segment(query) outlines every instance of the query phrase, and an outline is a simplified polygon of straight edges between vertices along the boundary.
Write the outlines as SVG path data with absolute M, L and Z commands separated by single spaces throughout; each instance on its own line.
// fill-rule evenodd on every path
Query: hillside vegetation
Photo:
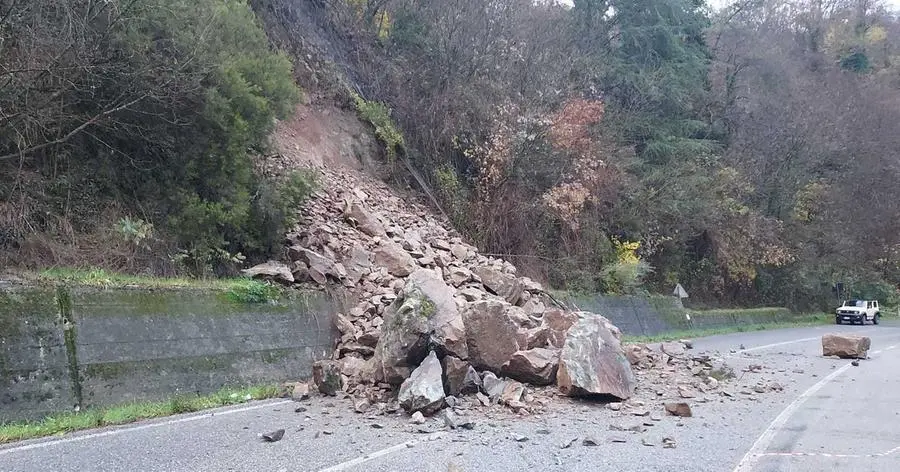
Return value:
M 264 155 L 275 118 L 286 118 L 304 91 L 311 100 L 356 109 L 384 146 L 384 163 L 396 182 L 409 181 L 412 167 L 452 223 L 485 253 L 503 254 L 531 276 L 560 289 L 585 292 L 670 292 L 679 281 L 697 301 L 710 304 L 781 305 L 804 309 L 830 304 L 832 284 L 841 280 L 857 294 L 893 302 L 900 273 L 900 234 L 893 227 L 898 218 L 900 153 L 900 22 L 880 1 L 740 0 L 717 12 L 700 0 L 574 0 L 571 5 L 531 0 L 251 0 L 153 0 L 94 2 L 83 0 L 5 0 L 0 5 L 0 246 L 15 265 L 90 264 L 128 271 L 228 273 L 244 262 L 271 257 L 298 204 L 316 185 L 306 173 L 275 181 L 256 172 L 254 157 Z

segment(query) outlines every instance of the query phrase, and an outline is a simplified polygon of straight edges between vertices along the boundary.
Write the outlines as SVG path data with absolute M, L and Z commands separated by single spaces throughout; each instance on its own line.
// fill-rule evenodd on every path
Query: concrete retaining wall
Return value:
M 165 399 L 180 393 L 209 393 L 227 386 L 239 386 L 310 377 L 312 362 L 330 356 L 336 334 L 331 319 L 333 308 L 327 296 L 317 293 L 303 294 L 271 304 L 247 304 L 230 301 L 220 293 L 202 291 L 76 290 L 57 292 L 52 289 L 22 288 L 0 292 L 0 422 L 37 418 L 60 411 L 134 401 Z
M 651 336 L 674 331 L 697 329 L 712 329 L 728 327 L 767 324 L 789 320 L 791 315 L 788 309 L 777 308 L 694 311 L 685 308 L 679 299 L 674 297 L 656 296 L 649 297 L 615 296 L 596 295 L 598 296 L 567 297 L 564 301 L 568 304 L 579 309 L 600 314 L 607 317 L 625 334 L 639 336 Z M 690 320 L 684 315 L 690 314 Z

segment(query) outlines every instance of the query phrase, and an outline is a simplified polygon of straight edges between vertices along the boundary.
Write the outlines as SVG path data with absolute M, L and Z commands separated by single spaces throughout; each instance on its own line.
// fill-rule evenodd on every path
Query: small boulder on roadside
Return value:
M 446 356 L 442 361 L 445 379 L 445 389 L 448 394 L 454 396 L 458 396 L 477 393 L 480 389 L 482 384 L 481 378 L 475 369 L 465 361 L 459 359 L 451 356 Z
M 485 393 L 491 402 L 498 401 L 506 388 L 509 381 L 504 379 L 499 378 L 490 371 L 484 373 L 482 386 Z
M 684 417 L 692 417 L 692 411 L 690 407 L 687 403 L 665 403 L 665 409 L 667 413 L 673 416 Z
M 847 334 L 824 334 L 822 340 L 823 356 L 836 356 L 840 358 L 851 359 L 865 359 L 871 346 L 871 339 L 866 336 Z
M 321 360 L 313 363 L 313 376 L 314 382 L 320 392 L 325 395 L 334 396 L 343 389 L 343 381 L 341 373 L 341 366 L 338 361 L 328 360 Z
M 432 350 L 419 367 L 417 367 L 403 383 L 400 388 L 398 399 L 402 407 L 409 413 L 420 412 L 426 415 L 431 415 L 443 407 L 445 397 L 442 378 L 442 367 L 436 355 Z

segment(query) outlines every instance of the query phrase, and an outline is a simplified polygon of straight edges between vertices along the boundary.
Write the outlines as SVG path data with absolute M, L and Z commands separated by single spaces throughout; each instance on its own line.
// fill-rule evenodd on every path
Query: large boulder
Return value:
M 377 249 L 375 253 L 375 264 L 387 269 L 388 273 L 396 277 L 405 277 L 410 275 L 418 266 L 414 258 L 397 243 L 386 241 L 381 244 Z
M 365 234 L 372 237 L 379 236 L 383 237 L 387 235 L 383 226 L 376 216 L 375 216 L 362 204 L 354 200 L 354 201 L 345 201 L 344 216 L 351 224 L 355 224 L 358 229 Z
M 559 351 L 550 349 L 538 348 L 515 352 L 503 369 L 503 372 L 506 376 L 519 381 L 536 385 L 550 385 L 556 380 L 558 364 L 559 364 Z
M 494 294 L 504 298 L 508 302 L 512 304 L 517 304 L 522 295 L 523 289 L 522 285 L 515 276 L 498 271 L 491 268 L 482 266 L 474 269 L 473 273 L 479 277 L 482 283 L 487 290 Z
M 825 334 L 822 338 L 823 356 L 836 356 L 842 358 L 867 358 L 867 353 L 871 346 L 871 341 L 869 337 L 865 336 L 846 334 Z
M 449 395 L 458 396 L 477 393 L 483 384 L 481 378 L 475 369 L 465 361 L 452 356 L 445 356 L 442 362 L 445 379 L 445 390 Z
M 424 360 L 401 385 L 398 397 L 400 404 L 408 413 L 420 412 L 425 415 L 431 415 L 443 407 L 445 398 L 442 377 L 442 370 L 441 365 L 434 351 L 431 351 Z
M 561 351 L 556 383 L 562 393 L 572 396 L 612 396 L 622 400 L 630 398 L 633 394 L 636 386 L 636 380 L 630 364 L 618 340 L 607 326 L 605 319 L 599 316 L 583 312 L 578 314 L 578 319 L 568 330 L 564 346 Z
M 408 377 L 410 370 L 420 363 L 428 353 L 428 349 L 436 349 L 443 355 L 451 355 L 461 359 L 468 358 L 467 341 L 462 317 L 454 300 L 452 291 L 435 272 L 427 269 L 420 269 L 408 277 L 404 287 L 397 299 L 385 310 L 384 321 L 380 327 L 381 337 L 375 349 L 375 355 L 383 380 L 392 384 L 398 384 Z
M 267 262 L 242 271 L 246 276 L 254 278 L 260 278 L 269 280 L 273 280 L 279 283 L 286 285 L 292 284 L 295 280 L 291 270 L 288 266 L 282 263 L 274 261 Z
M 504 366 L 514 353 L 520 350 L 518 339 L 518 327 L 516 323 L 509 315 L 510 305 L 499 300 L 483 300 L 466 304 L 463 310 L 463 315 L 470 363 L 479 370 L 487 370 L 499 374 Z

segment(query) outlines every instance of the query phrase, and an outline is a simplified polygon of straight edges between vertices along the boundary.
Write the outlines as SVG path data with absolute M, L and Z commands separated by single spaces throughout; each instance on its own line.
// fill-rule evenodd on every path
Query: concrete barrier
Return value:
M 264 304 L 235 303 L 217 292 L 186 290 L 114 290 L 17 288 L 0 290 L 0 422 L 39 418 L 51 413 L 85 407 L 105 406 L 133 401 L 160 400 L 184 393 L 209 393 L 227 386 L 249 385 L 310 377 L 312 362 L 330 356 L 336 336 L 332 321 L 334 309 L 330 299 L 322 293 L 307 293 Z
M 571 296 L 562 298 L 564 302 L 575 308 L 604 315 L 620 328 L 624 334 L 639 336 L 652 336 L 674 331 L 708 329 L 767 324 L 791 320 L 790 310 L 783 308 L 732 309 L 693 311 L 685 308 L 678 297 L 656 296 L 644 297 L 595 295 L 593 296 Z

